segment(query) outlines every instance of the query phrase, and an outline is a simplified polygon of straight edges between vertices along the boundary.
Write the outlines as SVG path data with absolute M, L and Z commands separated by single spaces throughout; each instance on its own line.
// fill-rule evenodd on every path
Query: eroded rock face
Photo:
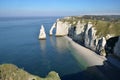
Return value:
M 79 20 L 75 28 L 75 31 L 74 40 L 80 42 L 78 43 L 83 43 L 84 37 L 85 25 L 85 24 L 80 22 Z
M 87 27 L 85 31 L 84 40 L 84 45 L 89 48 L 92 44 L 93 42 L 94 34 L 92 26 L 93 26 L 91 22 L 90 21 L 87 25 Z
M 67 22 L 57 21 L 56 24 L 56 36 L 63 36 L 68 34 L 68 30 L 71 25 Z
M 91 22 L 87 22 L 89 23 L 85 25 L 84 23 L 81 23 L 79 21 L 76 27 L 72 26 L 69 28 L 69 31 L 68 36 L 69 36 L 75 41 L 79 43 L 85 44 L 84 45 L 84 46 L 96 52 L 101 55 L 105 56 L 105 52 L 104 48 L 106 43 L 106 39 L 104 37 L 100 38 L 96 38 L 98 37 L 94 34 L 96 34 L 96 29 L 95 31 L 94 27 L 91 26 L 93 26 Z
M 104 37 L 100 38 L 97 38 L 96 34 L 95 36 L 96 30 L 91 26 L 93 26 L 91 22 L 89 22 L 85 31 L 84 42 L 85 47 L 86 47 L 94 51 L 103 56 L 105 56 L 105 53 L 103 53 L 104 51 L 105 46 L 106 42 L 106 39 Z
M 96 30 L 94 28 L 92 23 L 90 22 L 86 23 L 78 21 L 77 23 L 76 21 L 77 24 L 73 26 L 74 25 L 70 26 L 72 25 L 66 21 L 63 22 L 59 20 L 57 20 L 56 25 L 56 36 L 63 36 L 67 35 L 73 39 L 75 41 L 81 44 L 81 43 L 85 45 L 84 46 L 96 52 L 101 55 L 105 56 L 105 53 L 102 54 L 102 52 L 105 52 L 104 49 L 106 42 L 105 38 L 104 37 L 100 38 L 96 38 L 98 37 L 94 34 L 96 34 Z
M 53 30 L 56 26 L 56 23 L 54 23 L 50 30 L 49 34 L 52 35 L 53 34 Z
M 41 25 L 40 34 L 39 35 L 39 39 L 46 39 L 46 35 L 45 30 L 43 25 Z
M 119 38 L 117 42 L 115 43 L 114 50 L 114 54 L 119 57 L 120 57 L 120 35 Z
M 97 47 L 96 50 L 100 55 L 105 56 L 106 56 L 105 51 L 106 40 L 103 36 L 101 39 L 99 39 L 98 43 L 96 47 Z
M 78 35 L 83 32 L 84 32 L 84 28 L 85 24 L 84 24 L 79 21 L 78 22 L 76 26 L 76 35 Z

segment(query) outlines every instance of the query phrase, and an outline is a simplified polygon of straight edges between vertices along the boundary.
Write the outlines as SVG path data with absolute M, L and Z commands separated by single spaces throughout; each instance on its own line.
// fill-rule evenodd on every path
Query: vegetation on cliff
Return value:
M 82 22 L 80 23 L 88 23 L 89 21 L 92 22 L 93 26 L 96 30 L 97 31 L 96 34 L 98 37 L 102 37 L 113 36 L 119 36 L 120 34 L 120 16 L 118 15 L 113 15 L 109 16 L 111 15 L 107 16 L 106 15 L 104 16 L 99 16 L 88 15 L 84 16 L 80 16 L 76 17 L 78 16 L 66 17 L 62 19 L 60 19 L 60 21 L 65 22 L 69 22 L 72 26 L 76 26 L 77 22 L 80 21 Z
M 86 15 L 84 16 L 76 16 L 66 17 L 62 19 L 59 19 L 59 21 L 64 22 L 62 23 L 66 22 L 70 24 L 72 26 L 68 27 L 69 32 L 68 35 L 69 36 L 75 41 L 81 44 L 81 43 L 85 45 L 84 46 L 92 50 L 101 55 L 106 55 L 106 52 L 108 52 L 112 51 L 114 55 L 118 54 L 116 55 L 120 54 L 118 53 L 119 51 L 114 52 L 114 51 L 119 49 L 115 48 L 114 48 L 116 44 L 115 42 L 114 45 L 112 47 L 106 44 L 106 43 L 109 39 L 113 37 L 117 37 L 120 36 L 120 15 L 98 15 L 100 16 L 92 15 Z
M 4 64 L 0 65 L 0 80 L 60 80 L 60 77 L 57 75 L 59 74 L 53 71 L 50 72 L 46 77 L 47 78 L 43 78 L 33 75 L 31 75 L 31 74 L 27 72 L 22 69 L 21 69 L 16 66 L 12 64 Z

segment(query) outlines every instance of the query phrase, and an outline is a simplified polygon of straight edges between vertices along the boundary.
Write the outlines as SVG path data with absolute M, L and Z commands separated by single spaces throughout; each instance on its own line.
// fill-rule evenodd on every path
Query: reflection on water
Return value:
M 80 67 L 81 71 L 85 70 L 90 66 L 88 64 L 82 55 L 81 56 L 77 54 L 79 53 L 75 50 L 71 48 L 72 53 L 71 53 L 75 58 L 78 63 L 79 67 Z
M 0 60 L 0 64 L 5 63 L 12 63 L 19 66 L 20 68 L 24 67 L 25 70 L 33 74 L 40 76 L 44 76 L 48 74 L 48 72 L 52 71 L 56 71 L 57 72 L 62 76 L 69 74 L 80 72 L 82 68 L 80 66 L 84 66 L 86 63 L 84 58 L 76 56 L 82 62 L 78 62 L 74 56 L 71 54 L 75 54 L 75 49 L 71 47 L 71 46 L 68 40 L 67 40 L 63 37 L 48 36 L 47 34 L 47 40 L 38 40 L 39 29 L 41 24 L 45 25 L 46 33 L 48 34 L 50 28 L 56 20 L 56 19 L 52 18 L 52 20 L 48 18 L 42 18 L 38 19 L 30 19 L 32 20 L 27 19 L 17 20 L 18 21 L 14 20 L 15 21 L 9 20 L 12 22 L 8 22 L 4 21 L 0 23 Z M 80 63 L 81 65 L 79 66 Z M 31 24 L 32 22 L 32 26 Z M 23 24 L 24 23 L 26 24 Z M 10 45 L 12 46 L 9 46 Z
M 47 36 L 47 39 L 45 40 L 40 40 L 40 47 L 43 52 L 40 53 L 42 62 L 41 63 L 42 65 L 40 66 L 44 68 L 43 69 L 47 67 L 49 71 L 53 70 L 59 73 L 60 76 L 66 75 L 78 72 L 81 70 L 74 58 L 71 54 L 71 51 L 69 47 L 70 47 L 69 44 L 68 40 L 67 40 L 63 37 Z M 70 68 L 68 67 L 73 66 Z
M 44 53 L 46 49 L 46 40 L 39 40 L 40 42 L 40 48 Z
M 70 51 L 68 53 L 73 55 L 74 59 L 76 59 L 76 61 L 78 64 L 81 71 L 86 69 L 88 66 L 89 68 L 89 66 L 85 59 L 84 58 L 84 57 L 78 55 L 78 53 L 80 52 L 76 51 L 76 48 L 75 50 L 73 46 L 72 46 L 70 41 L 63 37 L 60 37 L 56 38 L 56 44 L 57 50 L 61 53 L 62 53 L 67 50 Z
M 56 41 L 54 36 L 50 36 L 50 41 L 51 45 L 55 48 L 55 41 Z
M 69 48 L 69 41 L 64 38 L 65 37 L 60 37 L 56 38 L 56 47 L 58 51 L 62 53 L 64 51 Z

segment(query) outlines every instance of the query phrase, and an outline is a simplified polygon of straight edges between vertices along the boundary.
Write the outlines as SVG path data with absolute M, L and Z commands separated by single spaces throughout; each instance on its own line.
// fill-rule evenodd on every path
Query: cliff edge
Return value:
M 111 38 L 113 38 L 117 36 L 118 38 L 120 35 L 120 18 L 119 14 L 117 17 L 117 15 L 113 16 L 93 16 L 89 15 L 87 16 L 75 16 L 67 17 L 60 19 L 59 19 L 55 22 L 53 27 L 52 28 L 52 29 L 56 27 L 56 36 L 66 36 L 66 35 L 68 36 L 78 43 L 90 49 L 103 56 L 106 56 L 106 52 L 112 51 L 112 55 L 113 54 L 119 57 L 120 57 L 119 54 L 120 56 L 119 50 L 120 48 L 119 43 L 119 39 L 115 42 L 114 43 L 114 47 L 113 45 L 111 49 L 110 46 L 107 45 L 108 42 L 107 41 Z
M 22 69 L 21 69 L 16 66 L 12 64 L 4 64 L 0 65 L 0 80 L 60 80 L 60 77 L 57 75 L 59 74 L 53 71 L 50 72 L 46 77 L 47 78 L 42 78 L 31 74 L 27 72 Z

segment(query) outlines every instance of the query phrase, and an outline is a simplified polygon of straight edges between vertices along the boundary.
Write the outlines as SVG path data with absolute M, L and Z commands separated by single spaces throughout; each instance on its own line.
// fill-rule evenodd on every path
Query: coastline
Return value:
M 104 64 L 104 61 L 108 60 L 103 56 L 98 55 L 98 54 L 93 51 L 91 51 L 91 50 L 84 47 L 77 43 L 67 36 L 64 36 L 64 38 L 65 38 L 69 41 L 73 48 L 75 48 L 76 52 L 77 50 L 77 55 L 80 56 L 84 57 L 89 64 L 89 66 L 102 65 Z
M 101 56 L 92 51 L 91 50 L 84 47 L 75 42 L 70 38 L 66 36 L 63 38 L 66 38 L 70 43 L 73 49 L 74 48 L 77 52 L 78 53 L 73 53 L 73 55 L 76 59 L 80 65 L 81 66 L 82 66 L 80 62 L 82 62 L 79 60 L 81 60 L 79 56 L 82 56 L 80 57 L 85 59 L 83 60 L 85 60 L 83 64 L 85 64 L 86 60 L 88 64 L 89 62 L 89 65 L 84 67 L 87 67 L 80 72 L 75 74 L 67 75 L 61 78 L 64 80 L 70 80 L 72 77 L 72 80 L 79 80 L 81 75 L 83 75 L 82 78 L 82 80 L 95 80 L 93 79 L 98 80 L 114 80 L 119 78 L 120 68 L 118 67 L 119 63 L 118 62 L 117 63 L 115 59 L 114 61 L 112 57 L 111 60 L 103 56 Z

